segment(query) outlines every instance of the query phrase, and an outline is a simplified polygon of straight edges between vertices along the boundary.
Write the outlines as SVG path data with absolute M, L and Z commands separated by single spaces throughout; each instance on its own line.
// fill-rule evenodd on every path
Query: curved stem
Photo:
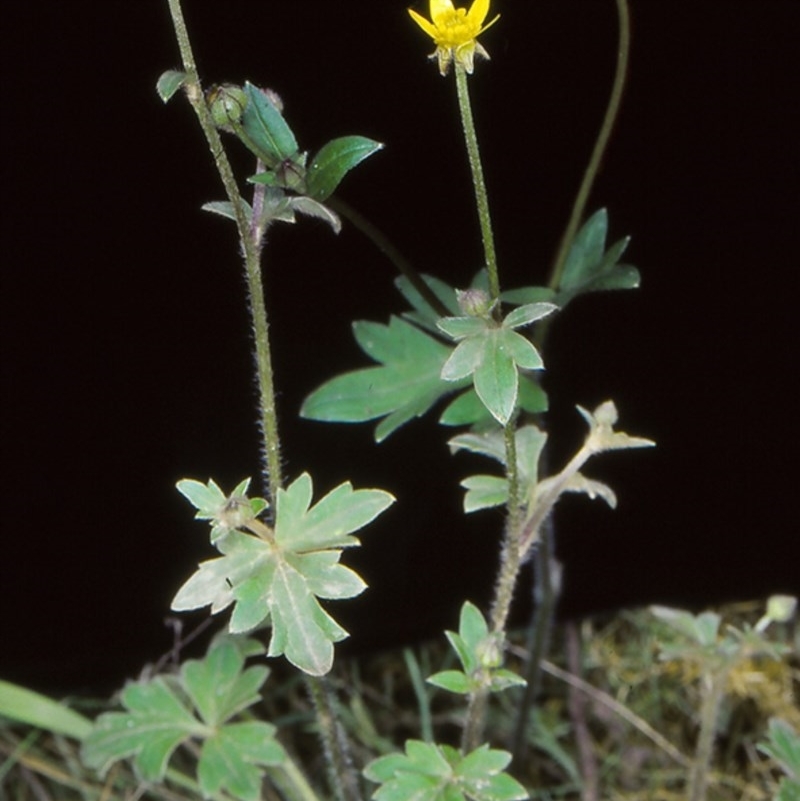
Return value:
M 245 202 L 241 195 L 220 137 L 211 117 L 202 89 L 181 7 L 180 0 L 168 0 L 186 77 L 184 84 L 189 101 L 195 111 L 210 148 L 227 196 L 233 208 L 242 248 L 248 291 L 248 300 L 254 337 L 256 370 L 260 399 L 260 426 L 262 431 L 265 477 L 270 501 L 274 509 L 278 489 L 282 486 L 279 440 L 271 355 L 268 332 L 268 323 L 260 265 L 260 248 L 253 233 Z
M 451 315 L 450 311 L 435 294 L 417 271 L 378 227 L 339 197 L 334 195 L 327 199 L 326 205 L 341 216 L 348 220 L 372 242 L 394 265 L 401 274 L 406 277 L 411 284 L 434 311 L 443 317 Z
M 467 75 L 463 67 L 456 64 L 455 72 L 459 107 L 472 176 L 484 250 L 486 267 L 488 272 L 490 293 L 493 300 L 499 300 L 500 287 L 497 262 L 487 194 L 468 90 Z
M 619 41 L 615 75 L 611 93 L 604 118 L 571 211 L 571 215 L 561 240 L 548 283 L 549 288 L 556 289 L 559 284 L 569 250 L 582 219 L 587 201 L 595 180 L 612 131 L 618 115 L 627 73 L 627 67 L 630 48 L 630 20 L 627 0 L 616 0 L 619 29 Z

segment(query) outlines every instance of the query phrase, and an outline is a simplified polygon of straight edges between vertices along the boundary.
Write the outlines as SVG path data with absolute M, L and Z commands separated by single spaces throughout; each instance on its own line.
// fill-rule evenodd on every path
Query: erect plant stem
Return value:
M 235 217 L 242 249 L 248 292 L 248 300 L 255 347 L 255 364 L 260 404 L 260 424 L 264 457 L 263 468 L 270 501 L 274 510 L 278 491 L 282 485 L 280 450 L 267 313 L 261 276 L 260 249 L 247 212 L 247 206 L 241 195 L 219 134 L 212 120 L 201 86 L 188 33 L 179 0 L 168 0 L 169 6 L 186 76 L 184 84 L 187 96 L 197 116 L 215 161 L 216 166 Z
M 456 64 L 455 70 L 458 102 L 472 177 L 484 250 L 486 268 L 488 273 L 490 293 L 493 301 L 499 300 L 500 288 L 497 260 L 487 194 L 467 83 L 467 75 L 463 67 Z
M 503 636 L 521 563 L 520 533 L 522 518 L 519 502 L 519 482 L 515 441 L 516 415 L 504 425 L 506 475 L 509 489 L 506 522 L 491 617 L 491 630 L 495 634 Z M 488 275 L 490 295 L 495 304 L 494 314 L 497 320 L 501 318 L 499 273 L 487 193 L 467 82 L 467 72 L 457 63 L 455 68 L 458 102 L 472 178 L 484 251 L 484 259 Z M 472 694 L 469 699 L 462 743 L 465 754 L 479 746 L 482 734 L 489 691 L 484 688 Z

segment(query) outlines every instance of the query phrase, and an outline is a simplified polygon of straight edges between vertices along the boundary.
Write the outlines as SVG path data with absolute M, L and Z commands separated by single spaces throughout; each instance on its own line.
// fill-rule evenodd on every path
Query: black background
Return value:
M 232 224 L 200 212 L 201 203 L 223 196 L 201 134 L 183 97 L 163 106 L 153 88 L 160 71 L 180 65 L 165 2 L 77 2 L 16 3 L 4 12 L 3 305 L 3 552 L 0 564 L 0 676 L 47 689 L 94 690 L 116 686 L 169 646 L 168 601 L 199 560 L 211 556 L 205 530 L 173 487 L 180 477 L 215 478 L 226 488 L 259 470 L 244 288 Z M 558 550 L 565 564 L 562 616 L 652 602 L 692 605 L 755 597 L 798 588 L 797 477 L 798 117 L 800 5 L 792 0 L 634 1 L 631 75 L 622 112 L 589 208 L 608 207 L 612 239 L 633 234 L 627 256 L 643 273 L 641 290 L 580 299 L 554 324 L 547 359 L 555 465 L 579 444 L 583 426 L 573 407 L 615 398 L 626 430 L 658 440 L 657 449 L 598 458 L 587 472 L 612 483 L 621 499 L 616 512 L 578 498 L 558 513 Z M 432 415 L 406 427 L 380 446 L 371 445 L 372 426 L 330 426 L 296 419 L 302 397 L 335 372 L 366 364 L 348 330 L 351 319 L 381 320 L 402 309 L 390 265 L 352 228 L 336 237 L 319 221 L 303 221 L 273 231 L 265 265 L 287 475 L 310 469 L 321 493 L 343 480 L 390 489 L 400 501 L 363 535 L 364 548 L 347 556 L 371 586 L 357 601 L 333 605 L 356 650 L 412 641 L 454 626 L 461 600 L 489 601 L 501 518 L 489 512 L 464 520 L 456 484 L 471 468 L 466 458 L 451 459 Z M 386 143 L 386 149 L 347 178 L 340 194 L 382 226 L 419 268 L 462 285 L 480 263 L 481 253 L 453 87 L 425 57 L 433 47 L 408 19 L 402 1 L 184 2 L 204 80 L 252 81 L 278 90 L 302 147 L 313 151 L 332 137 L 358 132 Z M 616 26 L 612 0 L 507 0 L 495 4 L 503 19 L 482 38 L 493 60 L 480 63 L 471 82 L 505 287 L 541 281 L 558 240 L 605 107 L 615 62 Z M 524 620 L 527 590 L 522 587 L 516 621 Z M 240 152 L 235 158 L 245 175 L 249 160 Z

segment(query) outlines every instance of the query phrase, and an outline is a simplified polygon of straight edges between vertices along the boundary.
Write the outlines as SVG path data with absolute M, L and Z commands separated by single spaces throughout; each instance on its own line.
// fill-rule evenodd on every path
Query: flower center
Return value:
M 438 34 L 437 44 L 447 47 L 456 47 L 475 39 L 479 32 L 467 19 L 467 12 L 465 8 L 451 9 L 438 20 L 436 26 Z

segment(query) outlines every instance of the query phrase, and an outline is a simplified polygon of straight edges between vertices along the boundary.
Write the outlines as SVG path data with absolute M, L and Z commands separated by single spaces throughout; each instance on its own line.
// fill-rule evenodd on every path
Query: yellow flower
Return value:
M 473 73 L 474 54 L 487 58 L 489 53 L 476 41 L 476 37 L 497 21 L 499 15 L 495 16 L 487 25 L 483 25 L 489 10 L 490 0 L 474 0 L 469 10 L 462 8 L 455 9 L 451 0 L 430 0 L 430 22 L 412 9 L 407 9 L 412 18 L 434 41 L 438 48 L 431 57 L 437 56 L 441 75 L 446 75 L 450 64 L 453 60 L 468 73 Z

